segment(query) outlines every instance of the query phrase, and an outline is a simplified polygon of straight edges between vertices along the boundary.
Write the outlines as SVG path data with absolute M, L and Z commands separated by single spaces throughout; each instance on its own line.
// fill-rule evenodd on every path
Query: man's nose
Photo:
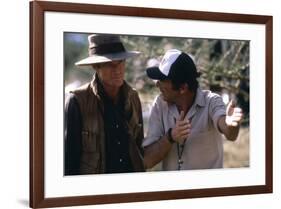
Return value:
M 114 73 L 118 73 L 122 72 L 122 66 L 123 65 L 119 64 L 115 66 L 113 70 Z

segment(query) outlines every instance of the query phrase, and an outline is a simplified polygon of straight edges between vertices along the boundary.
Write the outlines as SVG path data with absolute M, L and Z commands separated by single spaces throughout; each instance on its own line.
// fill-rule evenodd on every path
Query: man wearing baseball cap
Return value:
M 152 79 L 157 81 L 156 85 L 160 89 L 161 93 L 154 102 L 149 120 L 147 137 L 143 141 L 142 145 L 144 148 L 144 163 L 146 168 L 150 168 L 162 161 L 162 170 L 169 170 L 206 169 L 223 167 L 223 148 L 222 133 L 229 140 L 234 141 L 237 137 L 239 130 L 239 125 L 243 116 L 242 110 L 234 105 L 232 101 L 226 107 L 220 96 L 207 90 L 200 90 L 197 79 L 200 75 L 197 71 L 196 67 L 191 57 L 185 53 L 175 49 L 171 49 L 166 52 L 158 67 L 152 67 L 147 69 L 147 76 Z
M 143 151 L 141 145 L 143 137 L 143 123 L 140 99 L 137 92 L 130 87 L 124 80 L 125 66 L 125 60 L 139 54 L 139 52 L 133 51 L 127 51 L 124 47 L 119 37 L 115 35 L 97 34 L 88 36 L 89 46 L 89 56 L 75 64 L 78 66 L 92 66 L 95 70 L 92 81 L 73 91 L 71 93 L 66 102 L 65 119 L 65 156 L 64 171 L 65 175 L 95 174 L 100 173 L 120 173 L 127 172 L 144 171 L 143 158 Z

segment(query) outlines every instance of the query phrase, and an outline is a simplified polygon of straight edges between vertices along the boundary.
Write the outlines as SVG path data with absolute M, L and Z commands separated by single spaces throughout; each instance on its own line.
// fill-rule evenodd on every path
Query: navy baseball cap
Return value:
M 180 82 L 184 82 L 188 81 L 192 79 L 195 79 L 201 75 L 197 71 L 197 69 L 191 57 L 185 53 L 176 49 L 171 49 L 166 52 L 160 63 L 158 67 L 151 67 L 146 69 L 147 76 L 152 79 L 155 80 L 170 80 Z

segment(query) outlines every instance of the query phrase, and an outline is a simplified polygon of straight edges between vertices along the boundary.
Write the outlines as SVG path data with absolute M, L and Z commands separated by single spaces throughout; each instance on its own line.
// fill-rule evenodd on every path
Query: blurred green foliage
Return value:
M 153 62 L 160 61 L 166 50 L 173 48 L 178 49 L 187 53 L 193 57 L 199 71 L 202 73 L 199 82 L 202 89 L 209 89 L 220 94 L 225 93 L 231 98 L 236 100 L 239 106 L 241 106 L 245 114 L 244 124 L 248 126 L 249 102 L 249 41 L 237 40 L 227 40 L 169 37 L 144 36 L 128 35 L 121 35 L 121 38 L 127 50 L 134 50 L 142 52 L 138 57 L 132 59 L 128 59 L 126 63 L 126 70 L 125 79 L 135 88 L 140 92 L 141 98 L 150 103 L 151 101 L 158 92 L 153 81 L 146 76 L 145 70 L 149 63 Z M 77 80 L 81 81 L 82 84 L 91 80 L 94 71 L 90 68 L 79 69 L 74 63 L 88 56 L 88 43 L 87 36 L 90 34 L 72 33 L 64 33 L 64 56 L 65 86 Z

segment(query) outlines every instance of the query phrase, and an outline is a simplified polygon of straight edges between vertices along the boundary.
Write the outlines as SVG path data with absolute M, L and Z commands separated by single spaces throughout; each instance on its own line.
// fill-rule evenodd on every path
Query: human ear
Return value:
M 183 85 L 182 83 L 179 89 L 180 90 L 180 94 L 183 94 L 189 90 L 188 85 L 189 84 L 184 83 Z

